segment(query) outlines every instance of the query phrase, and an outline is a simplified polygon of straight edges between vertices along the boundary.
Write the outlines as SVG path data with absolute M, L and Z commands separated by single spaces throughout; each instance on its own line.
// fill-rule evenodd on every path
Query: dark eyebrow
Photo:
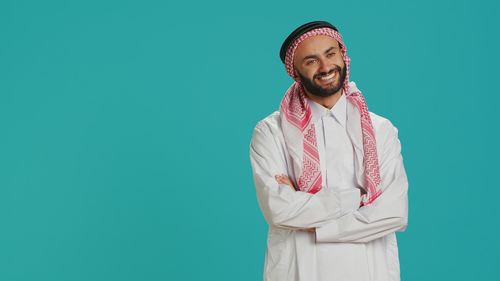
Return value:
M 323 53 L 327 54 L 334 50 L 338 49 L 338 47 L 333 46 L 329 48 Z M 308 59 L 314 58 L 318 58 L 317 57 L 316 55 L 309 55 L 305 57 L 304 57 L 302 61 L 304 61 Z
M 306 61 L 306 60 L 314 58 L 315 59 L 318 57 L 315 55 L 309 55 L 305 57 L 304 57 L 302 61 Z
M 337 47 L 333 46 L 331 47 L 324 52 L 326 54 L 332 51 L 333 50 L 337 49 Z

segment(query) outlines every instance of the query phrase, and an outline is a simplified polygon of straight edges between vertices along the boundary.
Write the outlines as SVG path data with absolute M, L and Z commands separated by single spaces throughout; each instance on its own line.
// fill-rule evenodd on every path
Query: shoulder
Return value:
M 264 158 L 269 157 L 279 159 L 278 152 L 282 150 L 283 144 L 284 143 L 283 134 L 281 128 L 281 121 L 280 112 L 276 111 L 266 117 L 257 123 L 253 131 L 252 137 L 250 143 L 250 155 L 256 157 L 255 155 L 257 155 Z
M 257 123 L 254 129 L 254 135 L 256 134 L 263 133 L 267 133 L 271 134 L 280 130 L 281 130 L 281 126 L 280 122 L 281 118 L 280 113 L 279 111 L 275 111 Z
M 398 130 L 389 119 L 386 118 L 372 112 L 370 112 L 370 116 L 376 137 L 378 149 L 383 152 L 388 151 L 395 148 L 400 146 L 398 135 Z
M 378 156 L 382 157 L 385 155 L 395 155 L 400 154 L 401 150 L 401 144 L 399 140 L 398 134 L 398 130 L 393 124 L 390 120 L 377 114 L 370 112 L 370 115 L 376 137 L 376 141 L 377 149 L 381 152 Z
M 275 111 L 257 123 L 253 131 L 251 141 L 251 145 L 255 148 L 269 149 L 278 145 L 283 139 L 281 125 L 281 117 L 279 111 Z
M 372 112 L 370 112 L 370 115 L 372 123 L 374 130 L 378 137 L 379 135 L 384 136 L 388 135 L 397 134 L 397 129 L 390 120 L 382 116 Z

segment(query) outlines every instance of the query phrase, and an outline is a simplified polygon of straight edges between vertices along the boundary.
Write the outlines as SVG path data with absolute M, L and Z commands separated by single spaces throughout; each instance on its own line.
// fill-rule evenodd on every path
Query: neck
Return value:
M 340 90 L 333 94 L 333 95 L 326 97 L 317 96 L 310 94 L 306 89 L 305 91 L 307 98 L 319 104 L 328 109 L 331 109 L 337 102 L 340 98 L 342 94 L 342 89 L 340 89 Z

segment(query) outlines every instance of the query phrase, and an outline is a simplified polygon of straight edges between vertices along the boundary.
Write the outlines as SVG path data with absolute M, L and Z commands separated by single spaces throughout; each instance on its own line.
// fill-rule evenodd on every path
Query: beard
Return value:
M 346 77 L 346 67 L 341 68 L 340 66 L 336 66 L 326 72 L 323 72 L 315 74 L 312 79 L 307 78 L 304 76 L 297 70 L 297 72 L 304 87 L 306 91 L 315 96 L 324 97 L 328 97 L 333 95 L 339 91 L 343 87 L 344 81 Z M 336 81 L 331 83 L 328 87 L 325 88 L 315 82 L 315 79 L 329 75 L 336 71 L 337 73 L 337 77 Z M 340 76 L 338 75 L 340 72 Z

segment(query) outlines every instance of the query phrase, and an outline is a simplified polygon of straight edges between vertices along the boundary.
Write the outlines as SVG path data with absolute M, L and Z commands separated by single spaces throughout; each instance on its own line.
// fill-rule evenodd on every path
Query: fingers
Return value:
M 283 174 L 279 175 L 275 175 L 275 178 L 279 185 L 280 184 L 284 184 L 290 186 L 291 189 L 292 187 L 292 190 L 296 191 L 294 186 L 292 182 L 289 178 L 289 177 Z
M 286 184 L 290 185 L 290 181 L 288 177 L 285 175 L 276 175 L 275 177 L 276 181 L 280 184 Z
M 283 175 L 275 175 L 275 177 L 276 181 L 280 184 L 283 184 L 284 182 Z
M 315 233 L 315 228 L 310 228 L 305 230 L 308 232 L 311 233 Z

